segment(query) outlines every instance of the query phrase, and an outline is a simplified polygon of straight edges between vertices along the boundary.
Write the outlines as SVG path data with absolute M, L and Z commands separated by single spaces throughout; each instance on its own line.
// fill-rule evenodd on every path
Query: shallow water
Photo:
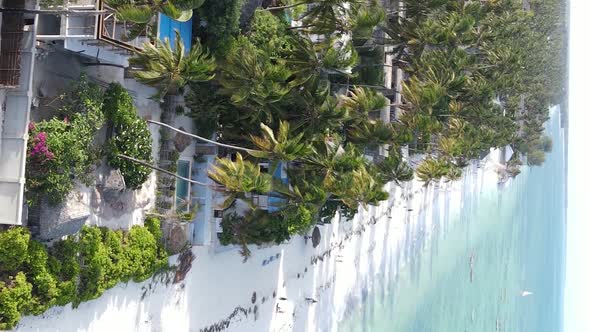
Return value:
M 401 331 L 406 332 L 489 331 L 556 332 L 562 330 L 562 318 L 565 224 L 564 212 L 565 208 L 563 140 L 557 111 L 547 125 L 548 133 L 553 137 L 554 147 L 543 166 L 531 169 L 523 168 L 523 173 L 504 186 L 492 186 L 480 192 L 464 196 L 460 210 L 440 218 L 435 210 L 431 213 L 436 227 L 430 243 L 421 247 L 408 264 L 401 268 L 394 280 L 376 280 L 371 289 L 361 290 L 363 302 L 349 310 L 346 318 L 338 324 L 338 331 Z M 534 295 L 521 297 L 523 290 L 532 291 Z

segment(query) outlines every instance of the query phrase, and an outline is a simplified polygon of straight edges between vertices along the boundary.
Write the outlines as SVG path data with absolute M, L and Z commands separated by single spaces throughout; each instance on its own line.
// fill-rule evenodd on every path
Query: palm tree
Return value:
M 295 46 L 292 53 L 289 58 L 283 60 L 297 76 L 297 80 L 292 83 L 296 86 L 302 86 L 308 82 L 312 82 L 318 79 L 327 79 L 329 75 L 350 76 L 353 68 L 359 63 L 359 57 L 351 42 L 345 42 L 332 38 L 328 38 L 325 42 L 314 43 L 309 37 L 297 36 L 291 39 Z
M 250 121 L 255 123 L 260 122 L 272 123 L 274 119 L 272 111 L 276 111 L 275 104 L 282 100 L 291 90 L 294 84 L 290 82 L 293 74 L 283 61 L 273 59 L 263 51 L 259 50 L 244 37 L 240 36 L 235 45 L 227 56 L 223 65 L 220 69 L 219 81 L 223 92 L 231 96 L 231 100 L 234 105 L 247 108 Z M 261 115 L 266 115 L 262 120 Z
M 332 94 L 330 89 L 331 85 L 329 81 L 316 76 L 315 78 L 305 83 L 301 88 L 296 90 L 296 93 L 291 94 L 285 102 L 290 106 L 285 117 L 290 123 L 291 130 L 304 132 L 305 137 L 313 137 L 318 133 L 327 134 L 341 130 L 342 125 L 348 118 L 348 110 L 340 106 L 337 97 Z
M 406 182 L 413 179 L 413 170 L 408 163 L 403 160 L 399 154 L 393 151 L 390 151 L 390 155 L 380 162 L 376 164 L 380 175 L 385 183 L 393 181 L 399 186 L 402 182 Z
M 350 110 L 352 118 L 358 116 L 363 118 L 371 112 L 381 109 L 388 105 L 387 99 L 381 93 L 369 88 L 356 86 L 349 92 L 350 96 L 346 95 L 341 96 L 340 101 L 344 107 Z
M 342 147 L 337 137 L 318 139 L 314 148 L 314 153 L 306 160 L 304 176 L 315 173 L 315 178 L 325 194 L 326 199 L 339 200 L 351 208 L 355 208 L 360 204 L 374 204 L 387 198 L 387 193 L 382 191 L 383 183 L 377 179 L 376 170 L 369 167 L 367 159 L 352 144 Z M 313 182 L 300 182 L 305 180 L 297 179 L 298 183 L 304 183 L 303 187 L 298 189 L 306 191 L 309 187 L 313 188 Z M 317 200 L 313 202 L 323 205 Z
M 250 152 L 253 157 L 274 159 L 284 161 L 293 161 L 293 160 L 307 157 L 312 151 L 312 147 L 308 144 L 302 142 L 304 134 L 301 133 L 296 136 L 291 138 L 289 122 L 281 120 L 276 138 L 273 130 L 264 124 L 261 124 L 261 127 L 263 136 L 259 137 L 251 135 L 250 139 L 262 152 Z
M 462 174 L 461 169 L 447 159 L 443 158 L 436 159 L 431 156 L 429 156 L 420 164 L 416 170 L 416 174 L 419 179 L 425 183 L 425 186 L 429 184 L 433 181 L 442 179 L 444 177 L 450 181 L 452 181 L 460 178 Z
M 372 38 L 376 27 L 385 21 L 386 14 L 382 7 L 372 2 L 370 5 L 366 6 L 362 5 L 358 5 L 355 7 L 349 20 L 350 27 L 352 34 L 352 38 L 356 40 L 367 40 Z
M 336 135 L 332 136 L 319 136 L 314 143 L 314 148 L 313 152 L 306 160 L 307 167 L 322 172 L 323 177 L 333 176 L 335 174 L 347 172 L 357 169 L 365 165 L 366 160 L 362 154 L 358 151 L 354 145 L 350 144 L 345 147 L 342 146 L 340 137 Z
M 216 66 L 215 60 L 201 45 L 197 40 L 193 45 L 189 53 L 185 55 L 185 48 L 179 32 L 175 31 L 176 36 L 174 48 L 171 47 L 169 38 L 163 43 L 158 40 L 155 45 L 145 42 L 143 50 L 139 52 L 128 60 L 130 64 L 142 68 L 134 71 L 135 78 L 142 83 L 156 87 L 160 90 L 153 97 L 161 101 L 166 94 L 174 94 L 190 82 L 207 81 L 213 79 Z
M 160 13 L 164 14 L 177 21 L 184 22 L 190 20 L 193 14 L 193 9 L 199 8 L 206 0 L 106 0 L 107 5 L 115 9 L 117 13 L 117 18 L 122 21 L 126 21 L 142 25 L 145 25 L 153 21 L 156 16 Z
M 251 136 L 250 139 L 260 150 L 252 149 L 239 146 L 222 143 L 193 134 L 179 129 L 167 124 L 153 120 L 147 120 L 147 122 L 161 126 L 203 142 L 219 146 L 224 148 L 246 152 L 252 156 L 258 158 L 263 158 L 272 159 L 280 161 L 292 161 L 298 159 L 305 158 L 311 154 L 313 149 L 310 145 L 302 142 L 304 136 L 303 132 L 294 137 L 290 137 L 291 133 L 289 123 L 285 121 L 281 121 L 277 135 L 275 135 L 271 128 L 261 123 L 260 125 L 263 133 L 263 137 Z
M 427 157 L 416 169 L 416 176 L 422 181 L 423 181 L 425 186 L 429 185 L 432 181 L 439 180 L 447 174 L 448 170 L 447 165 L 441 162 L 437 159 L 431 157 Z
M 379 144 L 385 144 L 394 140 L 395 136 L 392 124 L 386 124 L 381 121 L 372 120 L 370 117 L 371 112 L 378 111 L 389 105 L 388 101 L 381 93 L 369 88 L 355 86 L 349 93 L 349 95 L 340 95 L 340 105 L 347 110 L 348 117 L 345 124 L 347 138 L 352 142 L 372 146 Z
M 275 11 L 287 9 L 299 6 L 307 6 L 307 9 L 302 16 L 295 19 L 302 21 L 303 26 L 294 28 L 301 29 L 306 29 L 313 28 L 313 33 L 329 35 L 345 24 L 344 18 L 346 17 L 348 0 L 302 0 L 291 5 L 267 8 L 267 10 Z
M 266 173 L 262 173 L 258 165 L 244 159 L 240 153 L 237 153 L 235 162 L 228 158 L 217 158 L 217 164 L 211 165 L 211 169 L 208 172 L 209 177 L 216 182 L 224 186 L 226 191 L 230 194 L 223 204 L 224 208 L 230 207 L 237 198 L 247 201 L 244 193 L 256 193 L 263 194 L 272 191 L 272 176 Z
M 346 133 L 348 141 L 364 146 L 375 147 L 384 144 L 389 144 L 393 142 L 397 136 L 394 129 L 393 124 L 384 122 L 379 120 L 367 120 L 358 123 L 354 126 L 350 126 Z
M 304 30 L 310 33 L 321 35 L 331 35 L 335 32 L 341 34 L 350 31 L 358 34 L 362 38 L 370 37 L 374 29 L 385 17 L 385 11 L 373 0 L 350 1 L 348 0 L 302 0 L 290 5 L 275 7 L 270 7 L 265 10 L 275 11 L 282 10 L 305 5 L 307 8 L 301 16 L 294 19 L 302 22 L 302 26 L 294 26 L 292 29 Z
M 374 205 L 388 198 L 387 192 L 383 191 L 383 184 L 379 181 L 370 173 L 366 167 L 362 166 L 352 171 L 328 176 L 324 179 L 324 186 L 337 197 L 346 205 L 351 208 L 357 208 L 360 204 L 366 207 L 367 204 Z

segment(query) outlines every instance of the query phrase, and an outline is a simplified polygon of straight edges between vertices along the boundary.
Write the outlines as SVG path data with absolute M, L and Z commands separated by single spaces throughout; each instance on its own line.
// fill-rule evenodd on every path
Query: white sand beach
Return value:
M 487 187 L 497 185 L 496 161 L 489 161 L 478 168 L 475 164 L 465 170 L 462 180 L 426 188 L 416 180 L 402 188 L 390 185 L 391 198 L 379 206 L 360 211 L 352 221 L 334 220 L 332 224 L 319 226 L 322 235 L 321 244 L 314 249 L 310 240 L 306 242 L 302 236 L 293 237 L 289 243 L 265 248 L 252 248 L 252 257 L 244 264 L 237 249 L 216 252 L 212 247 L 193 247 L 195 259 L 184 281 L 177 284 L 170 283 L 170 276 L 160 275 L 142 283 L 122 284 L 108 291 L 99 299 L 84 303 L 74 310 L 69 306 L 52 308 L 42 316 L 24 317 L 17 326 L 18 331 L 259 331 L 337 331 L 337 322 L 343 318 L 351 306 L 360 305 L 377 280 L 394 280 L 393 276 L 419 252 L 429 245 L 429 240 L 434 228 L 443 227 L 451 213 L 460 213 L 463 196 L 476 194 Z M 177 257 L 171 257 L 171 262 L 176 263 Z

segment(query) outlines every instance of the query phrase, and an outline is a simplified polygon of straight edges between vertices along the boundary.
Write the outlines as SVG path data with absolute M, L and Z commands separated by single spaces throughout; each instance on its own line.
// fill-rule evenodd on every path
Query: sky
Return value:
M 590 76 L 589 64 L 590 58 L 590 18 L 586 15 L 590 14 L 590 0 L 571 0 L 570 42 L 569 137 L 568 184 L 567 241 L 566 273 L 564 307 L 564 332 L 590 332 L 590 211 L 584 207 L 590 204 L 590 179 L 588 175 L 590 157 L 590 105 L 588 97 L 590 90 L 589 80 Z

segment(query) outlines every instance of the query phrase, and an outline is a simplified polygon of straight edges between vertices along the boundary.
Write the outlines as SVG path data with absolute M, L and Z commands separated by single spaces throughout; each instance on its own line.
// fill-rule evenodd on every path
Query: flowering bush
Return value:
M 97 130 L 101 128 L 104 122 L 104 116 L 102 112 L 102 99 L 99 87 L 95 84 L 87 82 L 85 78 L 81 78 L 68 93 L 69 96 L 78 96 L 82 99 L 77 100 L 73 98 L 66 99 L 67 103 L 58 111 L 62 113 L 72 113 L 63 119 L 55 118 L 48 120 L 29 124 L 29 131 L 30 138 L 27 147 L 27 156 L 26 179 L 27 197 L 30 204 L 35 204 L 41 196 L 45 195 L 51 204 L 59 204 L 73 188 L 75 179 L 83 180 L 87 179 L 95 160 L 94 155 L 93 143 Z M 92 91 L 83 91 L 86 89 L 92 89 Z
M 49 149 L 46 142 L 47 134 L 44 132 L 38 132 L 32 139 L 29 143 L 31 147 L 29 150 L 28 157 L 37 159 L 39 164 L 43 164 L 48 161 L 53 159 L 54 157 L 53 153 Z

